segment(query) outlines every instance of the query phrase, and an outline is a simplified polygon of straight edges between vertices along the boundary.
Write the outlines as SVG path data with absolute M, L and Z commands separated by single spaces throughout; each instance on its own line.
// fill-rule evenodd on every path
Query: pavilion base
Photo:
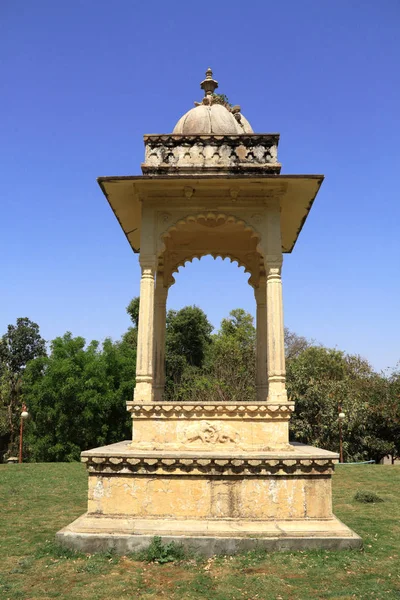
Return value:
M 219 554 L 233 554 L 259 548 L 269 551 L 290 551 L 315 549 L 338 550 L 361 549 L 362 539 L 335 517 L 325 521 L 308 521 L 244 522 L 232 520 L 220 520 L 213 522 L 190 520 L 148 520 L 117 517 L 112 518 L 85 514 L 56 534 L 56 539 L 65 547 L 89 553 L 113 549 L 118 555 L 143 550 L 149 546 L 154 536 L 161 536 L 164 543 L 175 542 L 181 544 L 187 549 L 197 554 L 208 556 Z
M 167 519 L 134 519 L 119 517 L 112 518 L 85 514 L 57 533 L 56 538 L 63 546 L 88 553 L 103 551 L 112 549 L 120 555 L 143 550 L 148 547 L 154 536 L 161 536 L 164 543 L 175 542 L 183 545 L 187 550 L 207 557 L 219 554 L 227 555 L 257 549 L 264 549 L 268 551 L 293 551 L 317 549 L 334 550 L 361 549 L 362 539 L 336 518 L 327 520 L 262 522 L 256 521 L 219 520 L 213 521 Z
M 233 448 L 220 450 L 174 451 L 146 451 L 132 447 L 132 442 L 126 441 L 82 453 L 82 459 L 86 464 L 89 476 L 88 497 L 88 512 L 57 533 L 57 539 L 68 547 L 90 552 L 113 548 L 119 553 L 126 553 L 145 548 L 154 536 L 161 536 L 165 542 L 174 540 L 196 552 L 209 556 L 213 554 L 228 554 L 260 547 L 271 550 L 334 549 L 361 548 L 362 540 L 332 514 L 331 478 L 337 457 L 335 453 L 299 444 L 289 444 L 286 450 L 251 452 Z

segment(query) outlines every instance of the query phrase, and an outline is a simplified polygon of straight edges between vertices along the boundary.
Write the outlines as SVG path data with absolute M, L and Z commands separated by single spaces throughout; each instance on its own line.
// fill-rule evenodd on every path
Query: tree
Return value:
M 134 297 L 126 308 L 126 310 L 130 317 L 136 329 L 138 328 L 139 318 L 139 314 L 140 298 L 138 297 Z
M 290 427 L 292 437 L 298 441 L 338 452 L 339 441 L 338 410 L 340 406 L 346 416 L 342 423 L 344 456 L 346 461 L 352 461 L 375 459 L 377 462 L 394 448 L 394 431 L 389 431 L 388 423 L 394 423 L 392 408 L 386 413 L 384 407 L 388 407 L 389 381 L 374 371 L 366 360 L 356 355 L 347 355 L 343 352 L 318 346 L 310 346 L 297 356 L 287 362 L 287 384 L 289 397 L 296 402 L 295 412 L 291 418 Z
M 284 332 L 284 336 L 285 356 L 287 361 L 298 356 L 311 345 L 309 341 L 304 337 L 296 334 L 285 327 Z
M 255 383 L 256 371 L 256 332 L 251 315 L 242 309 L 233 309 L 228 318 L 222 320 L 220 329 L 213 339 L 213 344 L 208 357 L 208 368 L 212 383 L 210 400 L 237 402 L 249 401 L 254 400 L 256 393 Z
M 208 348 L 212 341 L 211 334 L 213 327 L 202 310 L 195 306 L 187 306 L 180 310 L 168 310 L 166 324 L 166 397 L 170 399 L 182 399 L 183 392 L 182 383 L 183 378 L 187 382 L 188 373 L 195 374 L 202 367 Z M 186 377 L 183 376 L 186 370 Z
M 213 328 L 204 312 L 199 308 L 195 306 L 188 306 L 178 311 L 172 310 L 168 311 L 166 322 L 166 343 L 167 349 L 170 354 L 178 354 L 184 357 L 186 361 L 189 365 L 200 367 L 202 365 L 207 348 L 211 341 L 211 333 Z
M 367 442 L 371 450 L 371 458 L 378 462 L 384 457 L 388 455 L 392 456 L 392 461 L 400 456 L 400 372 L 397 370 L 387 377 L 377 376 L 377 380 L 374 386 L 369 385 L 368 393 L 369 397 L 367 416 Z
M 290 428 L 295 440 L 308 444 L 332 450 L 337 450 L 339 446 L 337 421 L 339 404 L 345 405 L 345 387 L 344 383 L 345 371 L 345 360 L 342 352 L 321 347 L 309 347 L 287 363 L 287 381 L 288 395 L 296 403 L 295 412 L 291 419 Z
M 231 311 L 230 316 L 222 321 L 219 332 L 211 336 L 204 347 L 204 352 L 202 362 L 192 366 L 186 362 L 181 363 L 182 357 L 177 346 L 176 352 L 171 356 L 167 353 L 167 361 L 175 360 L 174 365 L 176 370 L 180 369 L 179 377 L 169 394 L 170 399 L 192 401 L 239 401 L 254 400 L 255 394 L 255 332 L 252 316 L 241 309 Z
M 21 403 L 22 376 L 28 362 L 40 356 L 46 356 L 45 342 L 39 332 L 39 326 L 27 318 L 18 318 L 15 325 L 8 325 L 7 333 L 3 335 L 0 341 L 0 455 L 6 453 L 16 453 L 17 445 L 17 434 L 19 422 L 19 410 Z
M 50 356 L 37 358 L 28 364 L 24 378 L 24 396 L 29 403 L 32 422 L 27 435 L 27 443 L 33 459 L 37 461 L 67 461 L 78 460 L 81 450 L 116 442 L 129 436 L 129 419 L 125 404 L 127 399 L 131 399 L 133 390 L 136 352 L 127 342 L 114 343 L 107 338 L 102 347 L 95 340 L 86 346 L 84 338 L 80 337 L 73 338 L 69 332 L 62 337 L 56 338 L 51 344 Z
M 136 352 L 138 334 L 139 312 L 140 298 L 135 296 L 131 301 L 126 308 L 126 311 L 130 317 L 134 327 L 129 327 L 123 336 L 122 341 L 127 343 Z
M 239 344 L 243 351 L 248 350 L 254 350 L 256 339 L 256 331 L 254 325 L 254 320 L 252 316 L 241 308 L 237 309 L 234 309 L 230 312 L 229 317 L 222 320 L 219 334 L 220 338 L 233 339 Z

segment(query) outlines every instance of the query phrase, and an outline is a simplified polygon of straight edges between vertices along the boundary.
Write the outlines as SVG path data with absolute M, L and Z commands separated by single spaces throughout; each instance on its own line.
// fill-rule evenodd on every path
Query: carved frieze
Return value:
M 194 444 L 197 442 L 210 445 L 227 444 L 238 444 L 240 440 L 240 436 L 237 430 L 230 426 L 224 423 L 213 423 L 209 421 L 200 421 L 192 425 L 186 426 L 179 437 L 182 444 Z
M 170 417 L 181 418 L 204 418 L 208 420 L 212 418 L 250 419 L 254 420 L 261 419 L 289 419 L 294 409 L 294 402 L 279 404 L 267 404 L 253 403 L 234 404 L 190 403 L 192 404 L 171 402 L 144 404 L 140 404 L 128 400 L 127 405 L 128 410 L 135 418 L 166 418 Z
M 280 458 L 252 457 L 248 455 L 228 456 L 217 456 L 213 457 L 181 455 L 169 456 L 150 456 L 132 454 L 131 456 L 116 457 L 100 456 L 82 456 L 82 462 L 86 464 L 89 473 L 98 474 L 109 474 L 128 473 L 162 475 L 170 473 L 194 475 L 205 474 L 209 476 L 235 476 L 239 475 L 250 476 L 254 475 L 277 476 L 319 475 L 324 476 L 332 474 L 337 460 L 329 458 L 324 459 L 312 458 Z

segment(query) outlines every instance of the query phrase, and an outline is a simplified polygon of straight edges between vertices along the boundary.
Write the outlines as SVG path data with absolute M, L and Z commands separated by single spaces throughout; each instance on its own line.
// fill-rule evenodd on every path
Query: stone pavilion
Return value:
M 99 183 L 134 252 L 139 254 L 141 271 L 136 383 L 133 399 L 126 404 L 132 416 L 132 439 L 81 453 L 89 475 L 88 512 L 56 534 L 63 544 L 88 551 L 113 547 L 120 553 L 146 547 L 154 535 L 160 535 L 167 541 L 176 540 L 205 554 L 228 553 L 259 546 L 269 549 L 352 548 L 361 546 L 360 538 L 332 514 L 331 479 L 338 454 L 289 441 L 289 420 L 295 404 L 286 393 L 281 267 L 284 253 L 291 253 L 322 182 L 323 175 L 282 175 L 278 155 L 279 133 L 255 134 L 238 105 L 232 107 L 216 91 L 218 84 L 209 68 L 201 85 L 205 96 L 177 122 L 172 134 L 144 135 L 145 155 L 141 176 L 100 177 Z M 255 295 L 257 340 L 256 393 L 253 402 L 221 403 L 218 398 L 210 402 L 166 402 L 163 397 L 165 378 L 165 335 L 167 294 L 178 268 L 191 259 L 208 255 L 229 258 L 245 268 Z

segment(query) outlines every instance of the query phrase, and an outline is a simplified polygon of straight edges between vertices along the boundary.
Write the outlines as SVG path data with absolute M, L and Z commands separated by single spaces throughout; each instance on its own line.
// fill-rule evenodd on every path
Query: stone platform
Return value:
M 361 549 L 362 539 L 334 517 L 328 521 L 314 521 L 305 527 L 304 521 L 279 521 L 272 523 L 253 522 L 252 526 L 239 521 L 218 521 L 214 523 L 191 520 L 182 521 L 168 520 L 159 521 L 117 517 L 110 518 L 85 514 L 56 534 L 56 539 L 63 545 L 72 549 L 90 553 L 112 549 L 119 554 L 123 554 L 143 550 L 149 546 L 154 536 L 161 536 L 164 543 L 177 542 L 189 550 L 207 557 L 220 554 L 226 555 L 262 548 L 268 551 L 293 551 L 318 549 L 331 550 Z
M 336 549 L 362 547 L 361 539 L 332 515 L 331 477 L 338 454 L 299 444 L 288 444 L 286 450 L 257 452 L 243 451 L 240 447 L 208 450 L 198 448 L 194 451 L 141 450 L 133 447 L 130 440 L 81 453 L 82 461 L 86 463 L 89 477 L 88 512 L 59 532 L 56 537 L 63 545 L 86 551 L 103 550 L 112 547 L 118 552 L 123 553 L 146 547 L 154 535 L 161 535 L 165 542 L 175 540 L 205 555 L 220 553 L 226 554 L 262 546 L 269 550 L 291 550 L 317 548 Z

